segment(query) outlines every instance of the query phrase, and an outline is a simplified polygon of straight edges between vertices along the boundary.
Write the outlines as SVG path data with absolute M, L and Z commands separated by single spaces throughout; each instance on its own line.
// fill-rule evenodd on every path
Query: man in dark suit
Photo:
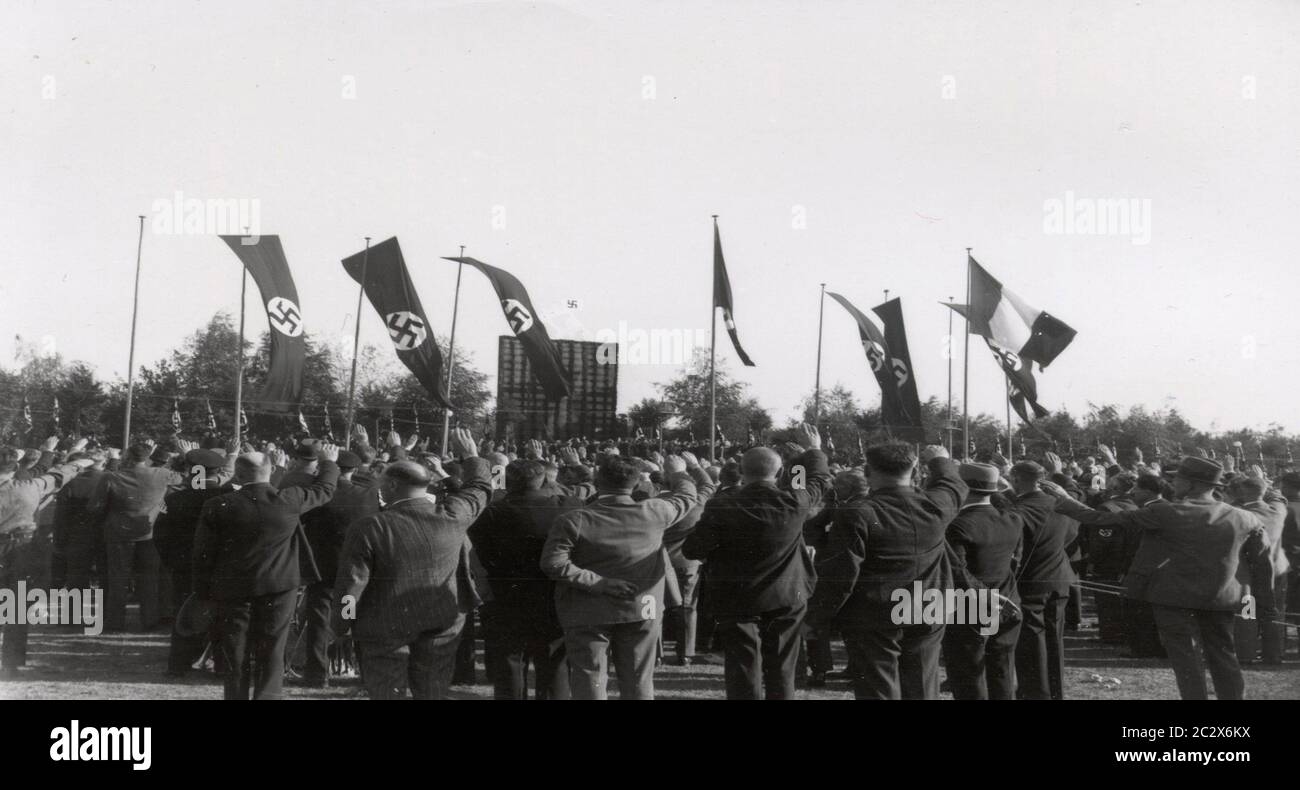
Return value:
M 469 577 L 466 531 L 485 508 L 492 491 L 490 464 L 479 456 L 470 430 L 458 427 L 451 436 L 450 448 L 462 458 L 460 487 L 437 503 L 428 493 L 431 477 L 428 469 L 409 459 L 387 464 L 378 484 L 383 510 L 351 524 L 341 551 L 334 593 L 334 632 L 342 637 L 350 626 L 360 650 L 363 682 L 371 699 L 401 699 L 408 688 L 415 699 L 445 699 L 466 614 L 478 601 Z
M 336 489 L 338 447 L 322 443 L 315 448 L 319 458 L 319 474 L 310 486 L 277 489 L 269 484 L 273 464 L 265 454 L 257 452 L 242 454 L 235 462 L 235 475 L 239 490 L 209 499 L 204 505 L 194 546 L 194 586 L 197 597 L 214 600 L 224 662 L 226 699 L 248 699 L 251 688 L 253 699 L 278 699 L 282 694 L 286 642 L 299 588 L 320 578 L 301 528 L 301 514 L 328 502 Z M 249 671 L 250 658 L 255 672 Z
M 1044 488 L 1057 498 L 1056 507 L 1081 522 L 1097 525 L 1134 526 L 1142 529 L 1143 541 L 1125 581 L 1125 595 L 1151 602 L 1159 631 L 1173 667 L 1182 699 L 1205 699 L 1207 694 L 1201 650 L 1210 669 L 1217 699 L 1242 699 L 1245 685 L 1233 643 L 1233 618 L 1242 606 L 1243 590 L 1238 575 L 1243 546 L 1253 537 L 1262 541 L 1266 524 L 1257 514 L 1217 501 L 1214 493 L 1222 478 L 1223 466 L 1209 459 L 1189 456 L 1181 461 L 1174 478 L 1175 502 L 1161 503 L 1130 512 L 1100 513 L 1072 500 L 1056 485 L 1045 483 Z
M 1106 526 L 1085 525 L 1080 528 L 1079 540 L 1083 547 L 1086 560 L 1085 572 L 1089 581 L 1112 588 L 1118 587 L 1125 573 L 1139 537 L 1134 530 Z M 1102 643 L 1124 644 L 1128 639 L 1123 607 L 1123 599 L 1117 592 L 1094 588 L 1093 596 L 1097 614 L 1099 634 Z M 1107 512 L 1120 512 L 1136 510 L 1137 506 L 1128 496 L 1138 477 L 1130 472 L 1124 472 L 1108 481 L 1109 497 L 1097 504 L 1097 509 Z
M 305 514 L 303 518 L 304 532 L 320 572 L 320 580 L 308 586 L 304 594 L 304 636 L 306 659 L 301 685 L 313 688 L 327 687 L 329 681 L 332 601 L 340 554 L 349 525 L 380 510 L 378 484 L 365 468 L 362 455 L 349 451 L 341 451 L 337 462 L 340 472 L 336 489 L 330 502 Z
M 834 620 L 839 624 L 852 665 L 860 673 L 853 681 L 857 699 L 933 699 L 938 697 L 938 661 L 945 624 L 897 622 L 898 592 L 912 594 L 915 589 L 945 591 L 951 586 L 951 572 L 946 553 L 945 530 L 968 492 L 943 448 L 932 444 L 921 453 L 930 478 L 923 491 L 912 487 L 912 475 L 918 461 L 910 444 L 891 442 L 869 448 L 866 454 L 868 493 L 860 492 L 835 507 L 826 556 L 817 566 L 819 580 L 809 615 L 815 631 L 824 633 Z
M 505 467 L 505 498 L 492 502 L 469 530 L 469 537 L 485 572 L 492 599 L 481 608 L 487 668 L 496 699 L 527 699 L 527 670 L 530 662 L 535 670 L 535 699 L 568 699 L 569 691 L 562 630 L 554 610 L 554 583 L 539 572 L 542 550 L 556 516 L 582 505 L 581 501 L 545 484 L 545 469 L 539 460 L 516 460 Z
M 1122 597 L 1124 623 L 1127 634 L 1131 658 L 1166 658 L 1166 652 L 1160 641 L 1152 607 L 1149 602 L 1126 597 Z M 1157 475 L 1144 473 L 1139 475 L 1136 483 L 1130 491 L 1129 497 L 1138 510 L 1165 502 L 1165 491 L 1171 486 Z M 1123 563 L 1123 575 L 1118 582 L 1122 584 L 1142 543 L 1142 530 L 1134 526 L 1122 527 L 1111 527 L 1126 534 L 1125 555 Z
M 654 662 L 665 605 L 665 591 L 669 562 L 662 542 L 665 531 L 683 518 L 697 502 L 696 483 L 711 482 L 690 453 L 665 459 L 665 481 L 672 487 L 664 495 L 636 500 L 632 492 L 642 476 L 640 468 L 624 456 L 606 455 L 601 459 L 597 474 L 598 497 L 584 508 L 567 511 L 555 519 L 543 550 L 540 569 L 556 582 L 556 612 L 564 631 L 571 690 L 575 699 L 606 699 L 607 655 L 612 650 L 622 699 L 653 699 Z
M 998 492 L 999 474 L 997 467 L 981 463 L 963 463 L 958 472 L 970 490 L 961 510 L 947 527 L 946 534 L 955 588 L 962 590 L 994 589 L 1000 597 L 1019 604 L 1015 575 L 1023 539 L 1023 522 L 1017 513 L 995 509 L 989 498 Z M 971 624 L 946 626 L 943 648 L 948 679 L 955 699 L 986 699 L 1009 700 L 1015 698 L 1014 656 L 1020 629 L 1019 619 L 1009 622 L 1000 619 L 997 632 L 987 636 Z
M 1019 699 L 1063 699 L 1065 611 L 1072 584 L 1077 580 L 1069 559 L 1069 549 L 1078 536 L 1079 524 L 1072 519 L 1055 512 L 1056 499 L 1038 488 L 1045 478 L 1045 469 L 1034 461 L 1020 461 L 1010 471 L 1011 495 L 999 502 L 1002 507 L 1018 513 L 1024 521 L 1023 557 L 1017 581 L 1021 602 L 1023 621 L 1016 649 L 1016 667 Z
M 193 472 L 183 487 L 166 495 L 164 510 L 155 522 L 154 535 L 160 559 L 172 578 L 176 614 L 193 590 L 193 546 L 204 506 L 208 500 L 224 494 L 219 476 L 227 460 L 213 450 L 193 449 L 186 454 L 185 463 Z M 184 676 L 203 652 L 209 639 L 206 634 L 186 636 L 173 627 L 166 673 L 171 676 Z
M 151 443 L 141 443 L 126 449 L 123 467 L 100 477 L 88 508 L 91 517 L 103 530 L 107 560 L 104 624 L 105 632 L 124 631 L 129 588 L 133 579 L 143 631 L 151 630 L 160 623 L 159 557 L 153 539 L 153 525 L 164 504 L 164 498 L 170 488 L 179 486 L 185 481 L 181 474 L 168 468 L 149 465 L 155 446 Z M 185 450 L 193 449 L 193 445 L 185 442 Z
M 794 699 L 800 631 L 816 579 L 802 529 L 811 509 L 821 503 L 832 482 L 816 428 L 802 425 L 800 439 L 805 451 L 795 462 L 790 480 L 782 487 L 776 482 L 782 469 L 780 454 L 764 446 L 747 450 L 742 460 L 743 487 L 708 500 L 696 529 L 682 548 L 686 558 L 703 560 L 709 568 L 713 611 L 724 647 L 727 699 Z

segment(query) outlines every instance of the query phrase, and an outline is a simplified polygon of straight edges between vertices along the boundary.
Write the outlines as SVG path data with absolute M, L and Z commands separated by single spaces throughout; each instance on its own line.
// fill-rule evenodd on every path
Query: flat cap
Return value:
M 201 449 L 193 449 L 186 453 L 185 459 L 186 463 L 191 466 L 202 466 L 206 469 L 214 469 L 221 468 L 225 463 L 225 458 L 219 454 L 211 450 Z

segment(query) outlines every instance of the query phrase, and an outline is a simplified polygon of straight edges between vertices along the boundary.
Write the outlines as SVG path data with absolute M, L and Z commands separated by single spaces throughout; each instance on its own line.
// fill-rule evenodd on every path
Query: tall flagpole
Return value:
M 711 335 L 709 376 L 710 386 L 710 417 L 709 460 L 712 464 L 716 458 L 715 452 L 716 438 L 716 386 L 715 367 L 716 343 L 717 274 L 715 270 L 714 275 L 713 296 L 711 302 Z M 717 221 L 718 215 L 712 215 L 715 227 L 715 240 L 717 235 Z
M 130 428 L 132 409 L 133 391 L 134 355 L 138 312 L 139 290 L 142 254 L 143 234 L 145 215 L 138 215 L 139 221 L 139 232 L 133 302 L 128 369 L 128 388 L 125 408 L 123 442 L 123 451 L 130 447 Z
M 458 305 L 463 263 L 458 261 L 457 275 L 453 309 L 453 319 L 449 342 L 448 359 L 447 396 L 450 403 L 452 387 L 452 377 L 455 365 L 454 348 L 458 314 Z M 451 412 L 450 409 L 444 409 L 444 419 L 440 455 L 447 454 Z M 465 245 L 460 245 L 460 258 L 464 258 Z
M 1012 436 L 1013 430 L 1011 412 L 1010 389 L 1010 381 L 1007 377 L 1006 384 L 1006 410 L 1008 451 L 1007 458 L 1009 461 L 1014 459 L 1014 451 L 1012 443 Z
M 953 351 L 952 347 L 953 317 L 953 311 L 950 307 L 948 314 L 949 322 L 948 330 L 947 363 L 947 406 L 945 428 L 947 439 L 947 447 L 950 457 L 953 453 L 952 440 L 953 429 L 952 418 L 952 363 Z M 949 304 L 953 304 L 954 299 L 950 295 Z
M 970 266 L 971 247 L 966 247 L 968 256 L 967 269 L 965 324 L 965 331 L 963 371 L 963 457 L 970 457 L 969 390 L 969 356 L 971 297 Z
M 821 283 L 821 291 L 819 299 L 819 320 L 815 384 L 813 422 L 814 426 L 818 424 L 820 413 L 820 376 L 822 349 L 825 283 Z
M 234 415 L 236 450 L 237 454 L 242 444 L 244 431 L 242 401 L 242 391 L 244 368 L 244 357 L 243 346 L 245 339 L 245 302 L 247 279 L 247 268 L 241 264 L 241 281 L 237 359 L 237 374 L 235 398 Z
M 367 236 L 365 240 L 365 248 L 363 252 L 363 263 L 358 296 L 354 330 L 354 351 L 352 361 L 348 397 L 348 404 L 346 425 L 343 443 L 344 448 L 350 446 L 355 417 L 354 400 L 359 344 L 360 317 L 361 313 L 368 267 L 368 250 L 371 238 Z M 378 428 L 373 441 L 379 441 Z

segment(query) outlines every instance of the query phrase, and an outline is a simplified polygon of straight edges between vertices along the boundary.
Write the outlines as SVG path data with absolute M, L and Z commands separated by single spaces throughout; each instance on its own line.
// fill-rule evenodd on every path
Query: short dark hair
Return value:
M 21 451 L 11 447 L 0 447 L 0 473 L 3 473 L 16 471 L 19 459 L 23 456 Z
M 1160 476 L 1149 473 L 1143 473 L 1138 476 L 1133 488 L 1142 490 L 1159 495 L 1163 493 L 1164 489 L 1165 483 Z
M 630 489 L 635 485 L 641 474 L 638 468 L 632 461 L 625 457 L 617 455 L 606 455 L 600 461 L 596 477 L 598 487 L 602 488 L 623 489 Z
M 724 486 L 737 485 L 741 480 L 740 464 L 732 461 L 725 464 L 721 469 L 719 473 L 719 483 Z
M 505 468 L 505 486 L 508 493 L 519 493 L 540 488 L 545 476 L 545 469 L 539 462 L 531 460 L 517 460 L 509 463 Z
M 866 461 L 868 470 L 891 476 L 900 476 L 908 473 L 917 459 L 913 446 L 907 443 L 892 441 L 869 447 L 866 452 Z

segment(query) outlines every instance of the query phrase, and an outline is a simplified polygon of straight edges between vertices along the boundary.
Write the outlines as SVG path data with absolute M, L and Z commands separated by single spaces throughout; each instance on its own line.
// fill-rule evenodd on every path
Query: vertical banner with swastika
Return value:
M 914 424 L 901 393 L 900 379 L 893 368 L 891 360 L 895 355 L 891 354 L 886 338 L 870 319 L 840 294 L 829 291 L 825 294 L 838 302 L 857 321 L 860 340 L 871 368 L 881 388 L 881 422 L 892 431 L 896 427 L 906 428 Z M 919 422 L 919 413 L 916 419 Z
M 559 352 L 541 321 L 537 316 L 527 292 L 521 282 L 510 273 L 469 257 L 448 257 L 444 259 L 475 267 L 488 277 L 496 292 L 506 318 L 514 335 L 520 340 L 531 366 L 549 401 L 557 402 L 571 394 L 570 377 L 561 360 Z
M 302 375 L 305 358 L 305 343 L 303 317 L 296 290 L 279 237 L 274 235 L 259 236 L 256 244 L 244 244 L 242 236 L 221 236 L 243 264 L 258 287 L 271 330 L 270 359 L 265 387 L 260 397 L 254 399 L 260 408 L 272 411 L 289 411 L 300 401 L 302 387 Z
M 901 308 L 901 299 L 895 298 L 873 308 L 874 312 L 881 318 L 884 328 L 885 345 L 889 353 L 888 368 L 897 383 L 902 410 L 903 424 L 891 427 L 897 438 L 918 442 L 925 441 L 918 391 L 909 351 Z
M 445 392 L 442 377 L 442 357 L 407 269 L 397 239 L 393 237 L 369 248 L 368 253 L 360 252 L 342 260 L 343 268 L 353 280 L 361 284 L 367 297 L 385 324 L 398 357 L 417 379 L 435 402 L 447 409 L 452 408 Z M 365 282 L 361 283 L 364 260 Z

